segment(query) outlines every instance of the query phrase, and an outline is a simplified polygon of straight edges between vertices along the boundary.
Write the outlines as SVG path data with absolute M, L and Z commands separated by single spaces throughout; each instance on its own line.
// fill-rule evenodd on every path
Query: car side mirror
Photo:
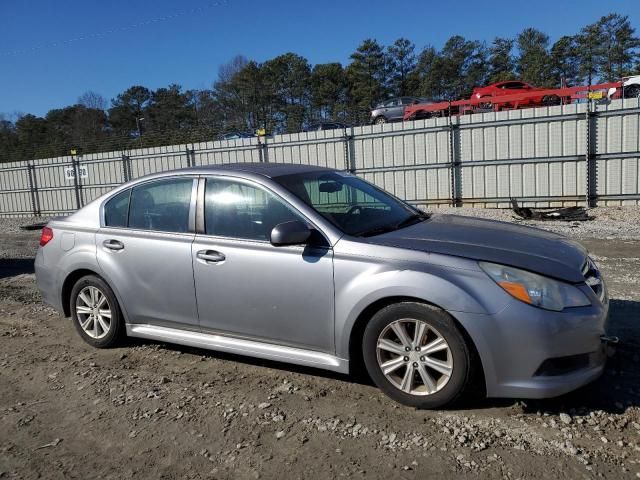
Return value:
M 311 235 L 311 230 L 308 225 L 303 222 L 297 220 L 279 223 L 272 230 L 270 236 L 270 241 L 272 245 L 277 246 L 295 245 L 304 244 L 308 241 Z

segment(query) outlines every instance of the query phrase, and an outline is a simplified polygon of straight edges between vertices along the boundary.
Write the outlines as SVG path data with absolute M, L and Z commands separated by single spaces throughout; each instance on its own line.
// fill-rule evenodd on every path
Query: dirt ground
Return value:
M 194 349 L 135 340 L 120 348 L 96 351 L 81 341 L 70 323 L 42 303 L 35 286 L 32 262 L 39 232 L 0 233 L 0 478 L 160 478 L 165 479 L 288 478 L 497 478 L 512 479 L 640 478 L 640 239 L 580 239 L 594 254 L 607 278 L 611 296 L 611 332 L 623 340 L 600 380 L 572 394 L 546 401 L 477 400 L 451 410 L 420 411 L 396 405 L 366 381 L 311 369 Z

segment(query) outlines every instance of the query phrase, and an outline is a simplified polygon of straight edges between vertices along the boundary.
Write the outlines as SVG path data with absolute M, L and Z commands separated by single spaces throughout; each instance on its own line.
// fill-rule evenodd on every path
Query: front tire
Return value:
M 470 381 L 471 359 L 469 348 L 452 318 L 445 312 L 435 307 L 419 303 L 405 302 L 388 306 L 376 313 L 366 327 L 363 337 L 363 352 L 364 362 L 371 379 L 385 394 L 394 400 L 405 405 L 423 409 L 437 408 L 452 403 L 465 391 Z
M 640 98 L 640 85 L 630 85 L 624 89 L 624 98 Z
M 85 342 L 97 348 L 107 348 L 117 345 L 124 333 L 124 328 L 122 316 L 117 300 L 112 290 L 103 279 L 94 275 L 90 275 L 81 278 L 73 287 L 70 297 L 70 309 L 73 323 L 80 336 Z
M 542 101 L 542 105 L 545 106 L 554 106 L 561 105 L 562 102 L 560 97 L 557 95 L 548 95 L 543 97 Z
M 387 123 L 387 121 L 385 117 L 384 116 L 380 116 L 375 119 L 374 124 L 379 125 Z

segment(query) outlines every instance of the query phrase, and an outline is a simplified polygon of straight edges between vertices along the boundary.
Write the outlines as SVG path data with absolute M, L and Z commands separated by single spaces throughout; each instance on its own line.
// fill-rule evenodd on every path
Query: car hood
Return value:
M 581 272 L 588 252 L 579 244 L 561 235 L 539 229 L 503 222 L 453 215 L 433 214 L 429 219 L 414 225 L 391 232 L 367 238 L 367 243 L 462 257 L 482 261 L 494 262 L 519 268 L 573 283 L 583 282 L 584 278 Z

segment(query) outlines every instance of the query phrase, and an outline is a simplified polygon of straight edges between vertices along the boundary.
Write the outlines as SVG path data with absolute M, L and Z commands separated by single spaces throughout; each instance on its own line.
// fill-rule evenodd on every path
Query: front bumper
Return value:
M 546 311 L 514 300 L 498 313 L 491 315 L 452 313 L 460 322 L 472 338 L 480 356 L 485 375 L 487 397 L 534 398 L 549 398 L 567 393 L 595 380 L 603 373 L 606 362 L 608 345 L 601 337 L 605 336 L 608 316 L 608 301 L 601 302 L 592 297 L 592 306 L 566 309 L 562 312 Z

